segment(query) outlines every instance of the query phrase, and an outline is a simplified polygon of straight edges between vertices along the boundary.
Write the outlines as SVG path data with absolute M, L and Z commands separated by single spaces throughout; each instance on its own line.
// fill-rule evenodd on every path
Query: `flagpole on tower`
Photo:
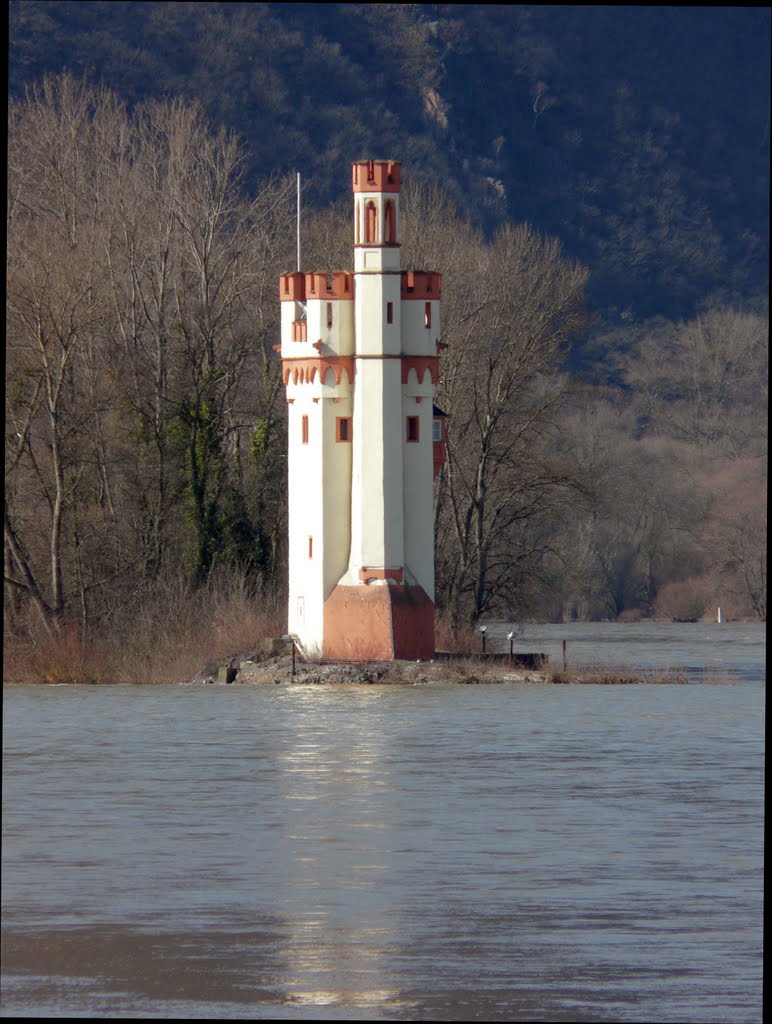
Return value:
M 300 234 L 301 212 L 301 177 L 300 172 L 297 172 L 297 250 L 297 271 L 300 272 L 301 268 L 301 243 Z

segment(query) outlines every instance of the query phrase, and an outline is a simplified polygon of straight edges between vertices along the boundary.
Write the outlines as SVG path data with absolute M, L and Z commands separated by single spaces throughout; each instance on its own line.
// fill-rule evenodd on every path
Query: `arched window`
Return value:
M 396 243 L 396 222 L 395 209 L 393 201 L 389 200 L 385 203 L 384 220 L 384 242 L 389 243 Z
M 366 204 L 365 213 L 365 243 L 375 243 L 377 240 L 377 215 L 375 203 L 371 200 Z

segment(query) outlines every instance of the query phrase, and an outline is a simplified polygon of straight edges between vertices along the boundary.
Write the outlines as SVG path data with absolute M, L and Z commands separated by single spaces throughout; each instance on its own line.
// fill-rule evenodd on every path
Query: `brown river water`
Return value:
M 4 686 L 1 1016 L 218 1019 L 749 1022 L 761 1021 L 765 626 L 610 626 L 528 627 L 519 646 L 558 657 L 564 638 L 571 658 L 686 668 L 690 682 L 678 685 L 558 686 L 535 684 L 399 686 Z M 502 642 L 508 627 L 491 626 L 491 642 Z

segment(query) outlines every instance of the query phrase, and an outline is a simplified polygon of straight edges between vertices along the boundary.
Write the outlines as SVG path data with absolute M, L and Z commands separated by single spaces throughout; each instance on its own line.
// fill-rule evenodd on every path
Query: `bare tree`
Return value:
M 93 91 L 66 76 L 58 81 L 48 80 L 30 94 L 25 105 L 10 112 L 9 139 L 6 462 L 6 546 L 10 554 L 6 584 L 27 591 L 48 625 L 59 623 L 65 611 L 65 516 L 93 463 L 94 439 L 88 429 L 92 416 L 80 373 L 85 351 L 105 320 L 101 296 L 103 273 L 98 253 L 101 166 L 94 140 L 94 123 L 113 117 L 115 104 L 105 92 Z M 68 537 L 69 546 L 77 548 L 77 538 Z
M 504 226 L 489 245 L 457 217 L 444 197 L 424 190 L 419 210 L 423 217 L 411 226 L 413 252 L 443 272 L 443 354 L 439 403 L 448 414 L 448 462 L 441 479 L 438 496 L 438 591 L 456 621 L 464 612 L 474 619 L 488 611 L 511 609 L 526 580 L 542 574 L 549 541 L 544 525 L 564 498 L 571 483 L 552 454 L 556 413 L 569 387 L 569 379 L 558 371 L 559 359 L 572 337 L 585 326 L 584 297 L 586 270 L 562 257 L 558 242 L 542 238 L 528 226 Z M 411 218 L 416 205 L 407 205 Z
M 237 564 L 253 585 L 276 575 L 282 557 L 284 416 L 278 362 L 272 349 L 278 330 L 276 280 L 292 250 L 292 186 L 286 178 L 266 182 L 250 200 L 241 189 L 242 154 L 234 136 L 212 130 L 196 106 L 171 102 L 139 107 L 131 117 L 110 95 L 65 76 L 47 81 L 9 111 L 8 281 L 6 442 L 5 581 L 13 594 L 30 599 L 50 630 L 77 615 L 83 625 L 96 613 L 103 623 L 129 612 L 163 574 L 174 575 L 192 568 L 199 583 L 208 579 L 215 564 Z
M 642 412 L 647 418 L 647 431 L 703 446 L 710 445 L 731 459 L 766 451 L 766 422 L 768 395 L 768 323 L 762 316 L 725 309 L 715 309 L 690 321 L 672 326 L 669 330 L 647 335 L 621 358 L 626 383 L 635 391 Z

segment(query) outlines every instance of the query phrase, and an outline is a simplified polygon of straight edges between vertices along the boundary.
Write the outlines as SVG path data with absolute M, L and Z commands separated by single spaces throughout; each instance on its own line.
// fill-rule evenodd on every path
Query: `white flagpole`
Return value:
M 301 177 L 300 172 L 297 172 L 297 271 L 300 272 L 301 268 L 301 245 L 300 234 L 301 212 Z

